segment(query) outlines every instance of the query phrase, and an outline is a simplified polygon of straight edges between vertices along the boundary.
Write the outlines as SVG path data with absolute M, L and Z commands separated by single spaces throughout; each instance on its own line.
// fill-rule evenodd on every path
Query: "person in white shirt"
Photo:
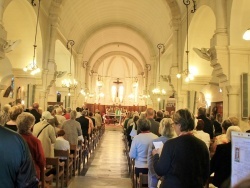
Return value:
M 57 136 L 56 141 L 54 145 L 54 149 L 58 150 L 62 150 L 67 151 L 65 150 L 70 150 L 70 146 L 69 141 L 67 141 L 64 137 L 65 133 L 66 132 L 62 129 L 58 131 L 58 138 Z
M 196 130 L 193 131 L 194 136 L 195 136 L 200 139 L 204 142 L 205 142 L 206 145 L 208 149 L 209 149 L 211 141 L 210 138 L 209 134 L 204 132 L 203 130 L 204 126 L 204 121 L 202 119 L 198 119 L 197 123 Z
M 57 150 L 62 150 L 66 151 L 68 150 L 70 154 L 70 146 L 69 141 L 68 141 L 64 138 L 65 132 L 65 131 L 61 129 L 61 130 L 58 131 L 58 138 L 57 136 L 56 141 L 54 145 L 54 149 Z M 59 159 L 63 160 L 67 159 L 67 157 L 59 157 Z

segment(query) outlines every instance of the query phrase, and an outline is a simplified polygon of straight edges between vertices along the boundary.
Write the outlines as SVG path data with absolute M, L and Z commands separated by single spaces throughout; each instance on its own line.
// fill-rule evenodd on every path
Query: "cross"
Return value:
M 115 97 L 118 97 L 118 88 L 119 84 L 122 84 L 124 82 L 120 82 L 118 77 L 117 80 L 118 81 L 112 82 L 117 85 L 117 96 Z

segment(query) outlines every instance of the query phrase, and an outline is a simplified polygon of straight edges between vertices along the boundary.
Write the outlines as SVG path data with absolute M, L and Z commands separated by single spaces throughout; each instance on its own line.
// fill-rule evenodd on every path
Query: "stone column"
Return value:
M 238 85 L 231 85 L 226 87 L 227 91 L 228 101 L 228 110 L 226 110 L 223 105 L 223 112 L 224 110 L 224 109 L 229 112 L 228 113 L 228 117 L 233 116 L 235 116 L 239 118 L 241 110 L 240 109 L 239 99 L 240 89 Z M 225 117 L 223 118 L 225 119 L 227 116 Z M 226 101 L 225 99 L 224 101 Z
M 57 74 L 57 69 L 55 59 L 55 44 L 57 37 L 57 30 L 59 22 L 59 18 L 58 18 L 57 14 L 50 14 L 49 18 L 49 22 L 47 24 L 49 25 L 47 33 L 45 37 L 46 39 L 44 40 L 48 42 L 45 43 L 46 49 L 45 47 L 46 51 L 44 52 L 45 60 L 43 66 L 43 70 L 42 75 L 43 83 L 42 91 L 40 92 L 45 92 L 45 95 L 44 100 L 46 100 L 49 98 L 47 97 L 46 97 L 49 93 L 51 87 L 55 87 L 55 83 Z M 44 102 L 45 106 L 44 106 L 46 110 L 48 101 L 47 101 Z M 55 97 L 52 98 L 56 99 L 56 93 L 54 93 Z

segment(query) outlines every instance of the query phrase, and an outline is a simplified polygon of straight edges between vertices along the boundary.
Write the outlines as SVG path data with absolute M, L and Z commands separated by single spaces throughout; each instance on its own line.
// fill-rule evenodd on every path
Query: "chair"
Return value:
M 79 162 L 79 150 L 78 145 L 70 145 L 70 151 L 73 155 L 73 173 L 74 177 L 78 172 L 78 174 L 80 173 Z
M 148 188 L 148 174 L 145 174 L 139 173 L 139 178 L 137 180 L 137 187 L 140 188 Z
M 69 150 L 56 150 L 55 148 L 54 153 L 55 157 L 60 157 L 58 158 L 62 157 L 66 159 L 62 159 L 65 161 L 65 169 L 64 167 L 65 173 L 65 178 L 66 182 L 65 183 L 67 187 L 69 184 L 70 179 L 72 178 L 73 164 L 73 155 L 69 153 Z
M 47 172 L 52 171 L 52 169 L 55 169 L 55 174 L 56 184 L 56 188 L 58 188 L 59 184 L 59 178 L 61 181 L 61 188 L 65 185 L 63 185 L 64 179 L 64 164 L 65 164 L 64 162 L 60 162 L 58 157 L 54 157 L 56 158 L 46 158 L 46 165 L 49 166 L 47 165 L 52 165 L 53 168 L 51 169 L 47 169 L 46 173 Z

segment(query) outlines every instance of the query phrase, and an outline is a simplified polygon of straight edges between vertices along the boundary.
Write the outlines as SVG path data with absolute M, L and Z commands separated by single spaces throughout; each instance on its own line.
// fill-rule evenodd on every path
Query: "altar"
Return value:
M 116 123 L 121 124 L 125 117 L 126 117 L 126 113 L 119 113 L 107 112 L 105 115 L 105 118 L 109 124 L 110 122 L 110 121 L 115 124 Z

